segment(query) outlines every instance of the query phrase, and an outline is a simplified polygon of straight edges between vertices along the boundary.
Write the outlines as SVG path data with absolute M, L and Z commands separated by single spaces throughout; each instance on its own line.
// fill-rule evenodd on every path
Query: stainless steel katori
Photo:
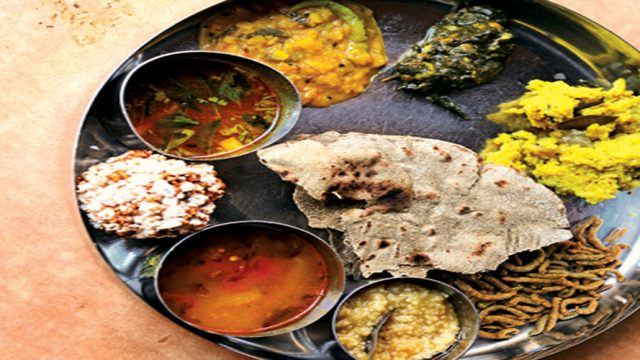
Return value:
M 327 275 L 328 281 L 326 294 L 308 313 L 294 321 L 283 326 L 258 332 L 235 336 L 251 338 L 280 335 L 306 327 L 331 311 L 336 303 L 340 300 L 345 286 L 345 273 L 344 268 L 338 255 L 332 247 L 314 234 L 298 228 L 284 224 L 262 221 L 237 221 L 211 226 L 183 238 L 164 254 L 155 271 L 155 286 L 156 294 L 165 308 L 176 320 L 194 328 L 215 334 L 223 335 L 214 331 L 203 329 L 197 324 L 188 321 L 171 310 L 161 293 L 159 285 L 162 281 L 161 277 L 163 266 L 172 260 L 176 258 L 176 254 L 187 252 L 191 248 L 205 245 L 214 247 L 222 232 L 237 232 L 249 230 L 259 231 L 263 229 L 273 229 L 284 233 L 293 235 L 314 247 L 319 253 L 327 267 Z M 216 296 L 215 293 L 208 296 Z
M 414 284 L 427 289 L 435 290 L 445 295 L 454 308 L 460 324 L 460 331 L 457 336 L 457 341 L 444 351 L 431 358 L 437 360 L 452 360 L 460 358 L 473 344 L 478 336 L 479 328 L 479 316 L 475 307 L 469 298 L 465 294 L 453 287 L 445 283 L 433 279 L 412 277 L 395 277 L 382 279 L 370 282 L 357 288 L 343 299 L 337 306 L 332 319 L 332 331 L 334 338 L 338 339 L 336 325 L 339 312 L 342 306 L 353 297 L 368 289 L 379 286 L 402 283 Z M 343 350 L 348 353 L 348 349 L 339 340 L 338 343 Z
M 246 57 L 226 53 L 194 50 L 167 53 L 150 59 L 138 65 L 124 76 L 118 90 L 118 106 L 120 110 L 120 116 L 103 122 L 107 129 L 119 139 L 123 144 L 133 147 L 145 146 L 166 156 L 193 161 L 206 161 L 227 159 L 244 155 L 274 143 L 283 137 L 295 126 L 301 111 L 301 98 L 296 88 L 285 75 L 271 67 Z M 201 69 L 211 69 L 221 65 L 230 65 L 255 74 L 272 88 L 278 97 L 279 111 L 272 125 L 259 137 L 249 144 L 236 150 L 195 157 L 182 157 L 165 151 L 151 144 L 137 132 L 128 113 L 125 99 L 125 95 L 130 85 L 142 77 L 163 78 L 172 69 L 180 68 Z

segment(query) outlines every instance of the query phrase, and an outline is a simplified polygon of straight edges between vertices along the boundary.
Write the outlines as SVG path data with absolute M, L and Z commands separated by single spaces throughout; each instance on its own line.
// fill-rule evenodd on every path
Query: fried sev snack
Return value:
M 491 339 L 508 339 L 520 333 L 518 326 L 533 324 L 533 328 L 528 332 L 530 336 L 549 333 L 555 328 L 557 322 L 595 313 L 598 308 L 601 293 L 613 286 L 605 284 L 607 279 L 613 275 L 619 283 L 625 279 L 616 268 L 622 263 L 618 258 L 623 250 L 629 248 L 627 244 L 608 245 L 623 237 L 627 230 L 623 228 L 614 229 L 602 242 L 596 235 L 603 222 L 599 217 L 593 216 L 575 225 L 572 230 L 574 235 L 573 239 L 525 254 L 518 254 L 513 256 L 495 271 L 470 275 L 456 275 L 453 284 L 470 297 L 480 311 L 481 330 L 480 337 Z

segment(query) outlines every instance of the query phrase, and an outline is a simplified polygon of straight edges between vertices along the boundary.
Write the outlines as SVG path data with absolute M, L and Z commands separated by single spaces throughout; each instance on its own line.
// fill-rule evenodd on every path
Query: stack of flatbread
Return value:
M 364 277 L 386 271 L 394 275 L 424 276 L 428 270 L 439 269 L 462 273 L 475 273 L 494 269 L 511 255 L 523 251 L 536 249 L 571 238 L 565 206 L 553 192 L 513 169 L 493 164 L 484 164 L 475 152 L 454 143 L 416 137 L 327 132 L 319 135 L 309 135 L 259 151 L 259 160 L 285 180 L 297 184 L 294 199 L 298 207 L 308 217 L 310 227 L 334 229 L 344 233 L 343 243 L 359 258 L 359 269 Z

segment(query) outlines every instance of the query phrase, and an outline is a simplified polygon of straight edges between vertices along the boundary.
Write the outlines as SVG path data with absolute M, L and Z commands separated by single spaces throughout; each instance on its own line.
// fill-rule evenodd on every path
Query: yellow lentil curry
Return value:
M 613 198 L 619 190 L 629 191 L 640 186 L 640 97 L 625 89 L 626 83 L 621 79 L 614 82 L 610 89 L 570 86 L 562 81 L 552 82 L 533 80 L 528 84 L 527 91 L 521 98 L 502 104 L 499 112 L 489 115 L 488 119 L 507 126 L 512 129 L 523 129 L 512 133 L 503 133 L 488 141 L 482 155 L 485 160 L 514 168 L 527 173 L 541 183 L 554 189 L 557 193 L 575 195 L 592 204 Z
M 281 2 L 257 2 L 245 7 L 234 7 L 215 15 L 203 23 L 200 34 L 200 47 L 205 50 L 223 51 L 250 57 L 266 63 L 287 75 L 301 93 L 303 104 L 318 107 L 325 107 L 352 98 L 363 92 L 378 69 L 387 62 L 382 35 L 370 9 L 351 1 L 319 1 L 311 0 L 292 5 Z
M 387 312 L 394 309 L 393 314 L 380 330 L 378 340 L 373 359 L 378 360 L 428 359 L 440 352 L 446 351 L 450 345 L 454 343 L 460 330 L 459 320 L 454 308 L 445 295 L 439 291 L 408 283 L 396 283 L 387 285 L 379 285 L 365 290 L 349 299 L 339 310 L 336 322 L 337 338 L 356 360 L 369 360 L 369 355 L 365 353 L 365 340 L 378 320 Z

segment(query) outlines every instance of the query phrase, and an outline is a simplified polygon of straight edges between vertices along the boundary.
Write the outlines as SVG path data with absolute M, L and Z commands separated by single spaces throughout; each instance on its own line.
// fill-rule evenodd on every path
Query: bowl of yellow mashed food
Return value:
M 371 10 L 360 4 L 350 1 L 309 0 L 296 3 L 272 1 L 252 2 L 243 7 L 235 6 L 213 16 L 202 24 L 199 41 L 201 50 L 221 51 L 242 55 L 265 63 L 284 73 L 295 85 L 301 95 L 303 106 L 324 107 L 352 98 L 365 91 L 371 79 L 387 61 L 382 35 Z
M 640 186 L 640 97 L 625 89 L 626 82 L 619 78 L 609 89 L 581 86 L 571 86 L 561 81 L 549 82 L 534 80 L 528 84 L 526 93 L 518 99 L 502 104 L 499 111 L 489 115 L 488 119 L 517 131 L 510 133 L 503 133 L 488 141 L 481 155 L 486 161 L 508 166 L 527 173 L 540 183 L 554 189 L 558 194 L 579 196 L 591 204 L 614 198 L 619 191 L 630 191 Z

